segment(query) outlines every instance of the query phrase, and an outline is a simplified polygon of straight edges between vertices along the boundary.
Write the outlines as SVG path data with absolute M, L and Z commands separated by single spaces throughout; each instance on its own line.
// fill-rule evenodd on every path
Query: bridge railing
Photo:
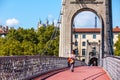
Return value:
M 38 56 L 14 56 L 12 57 L 0 57 L 0 80 L 22 80 L 29 79 L 34 76 L 40 74 L 38 75 L 45 73 L 49 71 L 55 70 L 67 67 L 68 66 L 67 63 L 67 58 L 55 57 Z M 75 66 L 85 65 L 84 64 L 84 63 L 77 60 L 76 61 Z
M 107 57 L 103 59 L 103 65 L 104 69 L 108 72 L 112 79 L 113 80 L 119 80 L 120 78 L 120 57 Z

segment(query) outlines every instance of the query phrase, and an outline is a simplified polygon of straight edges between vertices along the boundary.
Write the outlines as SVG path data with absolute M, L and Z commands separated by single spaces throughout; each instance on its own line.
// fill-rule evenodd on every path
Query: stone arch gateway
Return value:
M 111 5 L 112 0 L 62 0 L 61 18 L 60 35 L 59 53 L 59 56 L 62 57 L 68 57 L 71 52 L 72 48 L 72 26 L 74 17 L 80 12 L 85 11 L 90 11 L 94 13 L 99 17 L 101 24 L 101 49 L 102 57 L 104 57 L 104 53 L 106 53 L 108 55 L 113 55 L 113 40 L 112 23 L 112 3 Z

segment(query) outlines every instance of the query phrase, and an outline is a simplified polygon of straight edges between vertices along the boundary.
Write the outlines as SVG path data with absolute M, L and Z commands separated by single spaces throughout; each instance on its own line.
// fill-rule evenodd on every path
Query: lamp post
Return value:
M 89 49 L 88 45 L 89 47 L 90 43 L 89 45 L 89 40 L 87 40 L 87 47 L 86 51 L 85 55 L 86 59 L 85 57 L 85 63 L 87 63 L 88 65 L 89 61 L 90 56 L 88 52 L 90 51 L 88 51 Z
M 100 46 L 101 43 L 99 39 L 99 65 L 102 66 L 102 57 L 101 46 L 100 48 L 101 44 Z

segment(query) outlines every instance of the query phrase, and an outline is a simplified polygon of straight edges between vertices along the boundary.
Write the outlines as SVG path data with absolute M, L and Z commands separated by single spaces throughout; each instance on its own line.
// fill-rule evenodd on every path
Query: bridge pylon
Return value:
M 104 57 L 104 53 L 106 53 L 108 55 L 113 55 L 113 40 L 112 23 L 112 7 L 111 9 L 112 5 L 112 0 L 62 0 L 61 17 L 60 35 L 60 37 L 59 52 L 59 56 L 62 57 L 68 57 L 72 50 L 72 44 L 73 40 L 72 37 L 73 33 L 73 29 L 72 25 L 74 24 L 74 19 L 76 15 L 83 11 L 90 11 L 96 14 L 100 20 L 101 28 L 101 53 L 102 57 Z

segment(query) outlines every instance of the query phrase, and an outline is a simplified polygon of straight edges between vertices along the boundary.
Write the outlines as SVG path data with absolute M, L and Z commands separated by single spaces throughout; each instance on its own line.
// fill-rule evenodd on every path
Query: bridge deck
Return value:
M 83 67 L 78 67 L 74 69 L 74 72 L 71 72 L 68 70 L 61 72 L 46 79 L 47 80 L 111 80 L 107 73 L 105 72 L 103 68 L 99 67 L 93 67 L 85 66 L 81 66 Z

